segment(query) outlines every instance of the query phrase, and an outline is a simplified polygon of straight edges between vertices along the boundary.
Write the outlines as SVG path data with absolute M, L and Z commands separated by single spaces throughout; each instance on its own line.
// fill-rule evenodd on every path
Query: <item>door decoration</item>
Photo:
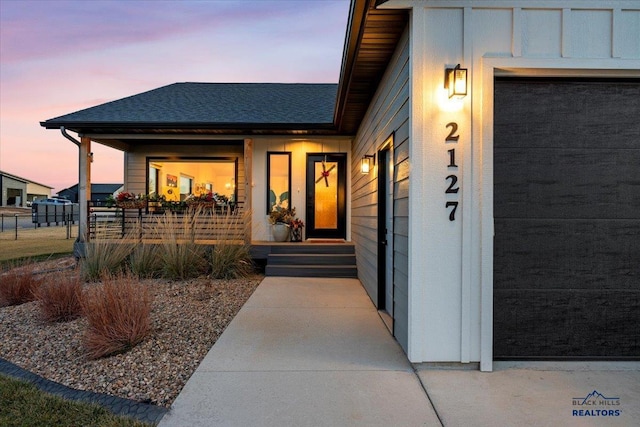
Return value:
M 322 171 L 320 175 L 316 180 L 316 184 L 320 183 L 324 178 L 326 187 L 329 187 L 329 176 L 331 172 L 336 166 L 336 164 L 333 164 L 328 170 L 326 167 L 326 156 L 325 156 L 322 162 Z

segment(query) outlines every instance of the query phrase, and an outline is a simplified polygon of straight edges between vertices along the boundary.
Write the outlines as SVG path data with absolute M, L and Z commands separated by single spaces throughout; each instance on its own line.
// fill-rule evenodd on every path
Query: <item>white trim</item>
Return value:
M 565 0 L 513 0 L 509 1 L 503 0 L 388 0 L 376 8 L 381 9 L 400 9 L 423 8 L 452 8 L 472 6 L 474 9 L 483 8 L 512 8 L 514 7 L 532 9 L 562 9 L 566 7 L 569 2 L 572 9 L 606 9 L 610 10 L 614 8 L 638 10 L 640 7 L 637 0 L 573 0 L 569 1 Z
M 424 155 L 424 129 L 423 88 L 426 71 L 424 64 L 415 53 L 425 50 L 424 42 L 426 38 L 424 26 L 424 17 L 421 13 L 419 21 L 415 18 L 410 20 L 409 27 L 410 34 L 409 45 L 410 68 L 409 73 L 410 96 L 409 127 L 409 156 L 412 171 L 423 169 Z M 421 362 L 425 360 L 426 335 L 424 329 L 427 319 L 423 304 L 426 292 L 422 283 L 415 279 L 424 277 L 424 268 L 420 262 L 415 262 L 413 256 L 409 256 L 408 265 L 408 319 L 407 356 L 411 362 Z M 422 243 L 419 239 L 415 239 L 413 230 L 421 230 L 423 218 L 414 213 L 422 211 L 422 196 L 424 185 L 419 179 L 412 179 L 409 187 L 408 254 L 419 254 L 422 250 Z
M 480 89 L 482 98 L 482 112 L 479 125 L 482 129 L 481 143 L 482 155 L 482 162 L 480 166 L 481 194 L 481 271 L 481 347 L 480 370 L 490 372 L 493 368 L 493 244 L 494 228 L 493 205 L 493 149 L 494 75 L 558 77 L 633 77 L 640 78 L 640 60 L 608 59 L 535 59 L 492 57 L 484 57 L 481 65 L 482 79 L 481 86 L 476 85 L 476 94 Z
M 472 279 L 473 253 L 472 249 L 473 235 L 475 227 L 473 218 L 475 203 L 475 197 L 472 185 L 474 172 L 473 163 L 473 145 L 471 144 L 473 132 L 473 109 L 471 103 L 471 97 L 466 97 L 463 111 L 469 111 L 464 116 L 464 124 L 468 129 L 463 135 L 469 139 L 469 143 L 458 144 L 457 149 L 461 151 L 462 159 L 461 170 L 462 174 L 461 217 L 461 300 L 460 313 L 461 317 L 460 352 L 460 362 L 469 363 L 471 358 L 472 322 L 471 318 L 472 308 L 472 302 L 471 293 L 473 278 Z M 464 63 L 467 67 L 471 67 L 473 55 L 471 42 L 465 42 L 473 37 L 473 10 L 468 7 L 463 10 L 463 53 Z M 471 93 L 473 85 L 473 73 L 468 74 L 468 93 Z

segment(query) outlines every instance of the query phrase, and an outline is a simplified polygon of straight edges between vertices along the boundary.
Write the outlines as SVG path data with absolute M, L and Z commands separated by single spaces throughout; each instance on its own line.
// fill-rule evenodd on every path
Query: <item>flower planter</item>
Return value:
M 206 209 L 211 210 L 215 207 L 215 202 L 213 201 L 189 201 L 188 200 L 187 205 L 190 209 Z
M 288 225 L 283 223 L 277 223 L 272 225 L 272 234 L 275 242 L 286 242 L 289 238 L 289 234 L 290 230 Z
M 123 201 L 117 201 L 116 204 L 117 207 L 125 209 L 141 209 L 146 207 L 146 202 L 143 200 L 125 200 Z
M 300 227 L 296 228 L 291 228 L 290 232 L 291 236 L 290 241 L 293 242 L 301 242 L 302 240 L 302 229 L 303 228 Z

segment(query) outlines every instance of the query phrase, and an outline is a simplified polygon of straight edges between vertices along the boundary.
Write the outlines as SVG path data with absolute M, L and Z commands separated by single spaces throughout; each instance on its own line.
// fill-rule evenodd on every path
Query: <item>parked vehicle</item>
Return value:
M 71 201 L 67 199 L 57 198 L 46 198 L 48 199 L 36 200 L 32 201 L 32 205 L 40 204 L 51 205 L 71 205 L 72 203 Z

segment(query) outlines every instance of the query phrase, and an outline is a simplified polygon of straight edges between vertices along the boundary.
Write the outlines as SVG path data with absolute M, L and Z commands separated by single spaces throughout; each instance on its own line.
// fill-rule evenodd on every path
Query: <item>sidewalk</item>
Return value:
M 354 279 L 296 278 L 267 277 L 234 319 L 200 365 L 161 422 L 160 427 L 185 426 L 435 426 L 441 425 L 412 367 L 401 349 L 389 333 L 358 280 Z
M 445 369 L 447 365 L 416 365 L 415 371 L 399 346 L 389 333 L 358 280 L 267 277 L 234 319 L 200 365 L 161 422 L 159 427 L 216 426 L 438 426 L 456 427 L 479 426 L 638 426 L 640 418 L 640 362 L 572 362 L 518 363 L 496 362 L 492 374 L 471 370 Z M 584 412 L 574 416 L 574 410 Z

